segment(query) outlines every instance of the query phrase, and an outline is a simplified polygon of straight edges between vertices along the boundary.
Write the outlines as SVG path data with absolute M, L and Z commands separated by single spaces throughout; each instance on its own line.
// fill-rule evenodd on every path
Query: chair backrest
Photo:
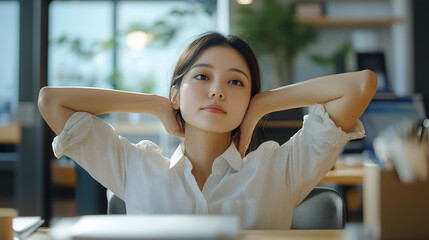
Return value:
M 315 187 L 309 194 L 294 210 L 291 227 L 291 229 L 340 229 L 344 228 L 346 220 L 346 210 L 344 201 L 341 195 L 333 189 L 325 187 Z
M 322 187 L 315 187 L 309 194 L 294 210 L 291 227 L 291 229 L 340 229 L 344 228 L 346 217 L 345 205 L 342 196 L 336 191 L 330 188 Z M 126 214 L 126 207 L 124 201 L 122 200 L 112 193 L 108 194 L 108 205 L 107 214 Z

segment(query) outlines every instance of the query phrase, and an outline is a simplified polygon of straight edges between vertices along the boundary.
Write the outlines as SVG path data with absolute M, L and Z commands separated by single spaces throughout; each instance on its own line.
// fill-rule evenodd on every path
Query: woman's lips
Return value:
M 202 110 L 207 111 L 212 113 L 221 114 L 226 114 L 225 110 L 220 106 L 215 104 L 211 104 L 213 105 L 209 105 L 203 108 L 202 109 Z

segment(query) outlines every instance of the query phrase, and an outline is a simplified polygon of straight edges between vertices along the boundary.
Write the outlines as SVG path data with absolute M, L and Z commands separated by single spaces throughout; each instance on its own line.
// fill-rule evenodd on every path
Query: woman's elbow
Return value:
M 361 94 L 367 97 L 372 98 L 376 92 L 377 88 L 377 76 L 373 71 L 369 70 L 364 70 L 360 72 L 362 76 L 361 78 L 360 89 Z
M 44 87 L 39 91 L 38 100 L 38 106 L 39 110 L 41 113 L 48 108 L 49 105 L 51 101 L 50 99 L 51 97 L 51 90 L 53 90 L 49 87 Z

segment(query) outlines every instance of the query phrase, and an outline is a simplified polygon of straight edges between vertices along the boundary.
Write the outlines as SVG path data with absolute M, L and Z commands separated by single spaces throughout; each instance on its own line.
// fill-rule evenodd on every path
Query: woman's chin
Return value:
M 226 133 L 230 134 L 236 127 L 232 128 L 231 127 L 219 126 L 201 126 L 196 128 L 202 131 L 213 133 L 220 134 L 226 134 Z

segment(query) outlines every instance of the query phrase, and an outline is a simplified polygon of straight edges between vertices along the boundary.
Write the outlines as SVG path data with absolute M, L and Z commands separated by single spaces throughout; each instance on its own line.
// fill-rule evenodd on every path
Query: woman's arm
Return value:
M 314 105 L 316 103 L 324 105 L 327 112 L 336 125 L 346 132 L 350 130 L 367 106 L 375 93 L 377 88 L 377 80 L 376 75 L 371 71 L 365 70 L 363 71 L 340 74 L 321 77 L 268 91 L 255 95 L 252 99 L 245 117 L 241 126 L 240 147 L 240 153 L 244 153 L 250 141 L 251 133 L 247 129 L 251 128 L 252 131 L 261 117 L 271 112 Z
M 344 131 L 348 132 L 366 108 L 375 93 L 377 86 L 377 81 L 376 76 L 372 71 L 364 70 L 364 71 L 340 74 L 321 77 L 276 89 L 258 94 L 252 102 L 261 116 L 271 112 L 284 110 L 294 108 L 309 106 L 316 104 L 325 104 L 325 108 L 334 123 Z
M 147 113 L 156 115 L 163 123 L 169 133 L 176 135 L 181 136 L 183 132 L 180 128 L 175 118 L 174 112 L 169 99 L 161 96 L 113 90 L 92 88 L 47 87 L 43 87 L 39 94 L 38 104 L 40 112 L 45 120 L 54 132 L 58 135 L 61 133 L 67 121 L 74 112 L 87 112 L 95 115 L 100 114 L 116 112 L 126 112 Z

